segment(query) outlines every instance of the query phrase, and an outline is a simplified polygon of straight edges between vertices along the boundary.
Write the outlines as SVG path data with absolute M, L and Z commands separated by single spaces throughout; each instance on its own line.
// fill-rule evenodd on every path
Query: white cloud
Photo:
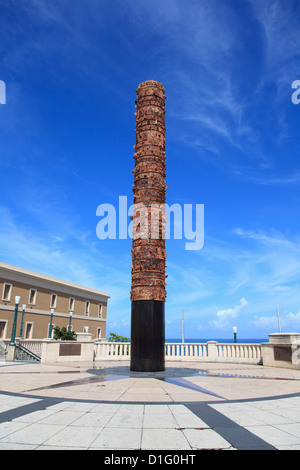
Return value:
M 250 325 L 255 327 L 259 330 L 263 332 L 271 333 L 280 331 L 279 330 L 278 317 L 275 315 L 264 315 L 260 316 L 256 316 Z M 292 312 L 288 313 L 287 315 L 283 314 L 280 315 L 280 320 L 282 332 L 288 332 L 295 331 L 299 327 L 300 321 L 300 311 L 295 314 Z
M 287 315 L 287 319 L 293 321 L 295 323 L 300 324 L 300 310 L 299 312 L 295 314 L 291 312 Z
M 296 317 L 293 323 L 293 317 L 287 318 L 288 312 L 299 312 L 300 294 L 299 288 L 300 276 L 300 244 L 297 237 L 292 237 L 277 231 L 249 231 L 240 229 L 235 232 L 236 236 L 231 242 L 220 240 L 206 236 L 205 246 L 193 260 L 186 257 L 182 263 L 168 263 L 168 292 L 167 305 L 171 315 L 176 309 L 181 312 L 181 307 L 185 308 L 186 324 L 193 321 L 202 324 L 204 329 L 232 326 L 235 318 L 239 327 L 244 325 L 255 330 L 261 325 L 269 333 L 277 330 L 277 304 L 279 305 L 283 327 L 295 330 L 299 324 Z M 243 298 L 252 308 L 247 307 L 244 301 L 236 301 Z M 169 259 L 173 259 L 172 253 Z
M 291 70 L 297 70 L 297 62 L 294 60 L 299 50 L 300 40 L 298 32 L 299 28 L 298 19 L 294 9 L 293 2 L 283 2 L 280 0 L 251 0 L 256 17 L 264 32 L 265 42 L 265 49 L 267 57 L 267 63 L 273 75 L 277 72 L 279 77 L 286 78 Z
M 270 235 L 262 231 L 250 231 L 238 229 L 234 232 L 241 237 L 247 243 L 253 241 L 252 249 L 244 253 L 244 259 L 238 255 L 239 262 L 244 261 L 241 265 L 236 264 L 237 269 L 236 284 L 238 285 L 242 278 L 246 280 L 244 284 L 251 285 L 252 290 L 258 293 L 264 293 L 266 297 L 272 298 L 276 295 L 282 294 L 285 300 L 299 299 L 297 282 L 298 284 L 300 280 L 300 242 L 298 238 L 288 237 L 281 233 L 273 231 Z M 276 302 L 282 304 L 284 303 Z
M 300 173 L 297 171 L 292 174 L 285 176 L 270 176 L 266 177 L 256 176 L 249 176 L 246 178 L 255 183 L 266 186 L 275 185 L 294 185 L 299 184 L 300 180 Z
M 252 325 L 253 325 L 259 329 L 264 330 L 271 332 L 276 329 L 277 329 L 278 325 L 278 320 L 276 316 L 263 316 L 259 317 L 255 317 L 255 319 L 252 323 Z
M 219 328 L 223 328 L 228 326 L 229 325 L 229 321 L 234 319 L 238 317 L 242 309 L 246 307 L 248 305 L 248 301 L 244 298 L 241 298 L 239 304 L 234 306 L 233 308 L 223 309 L 218 311 L 216 315 L 216 319 L 211 321 L 210 324 L 211 327 Z

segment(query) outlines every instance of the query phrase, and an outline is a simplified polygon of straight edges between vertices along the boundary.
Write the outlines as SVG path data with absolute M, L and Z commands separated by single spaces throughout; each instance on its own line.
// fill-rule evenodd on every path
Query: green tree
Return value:
M 109 336 L 108 341 L 115 342 L 130 342 L 130 338 L 124 336 L 118 335 L 114 333 L 110 333 L 110 338 Z M 126 350 L 128 355 L 129 348 L 129 344 L 128 346 L 123 345 L 121 346 L 122 345 L 118 346 L 118 355 L 123 354 L 124 354 Z
M 60 328 L 57 326 L 55 326 L 54 329 L 53 338 L 56 340 L 69 340 L 73 341 L 76 340 L 77 336 L 75 332 L 73 331 L 66 331 L 68 330 L 64 327 Z
M 130 338 L 124 336 L 118 335 L 114 333 L 110 333 L 110 338 L 109 336 L 108 341 L 117 342 L 130 342 Z

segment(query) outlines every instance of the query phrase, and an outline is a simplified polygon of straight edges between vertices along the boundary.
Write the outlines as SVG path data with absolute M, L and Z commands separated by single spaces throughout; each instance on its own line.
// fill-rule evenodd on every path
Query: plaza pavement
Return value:
M 202 449 L 247 450 L 300 450 L 300 372 L 287 369 L 269 368 L 257 365 L 183 362 L 167 362 L 165 372 L 143 374 L 130 372 L 128 363 L 123 361 L 88 364 L 77 363 L 45 365 L 40 363 L 12 362 L 0 362 L 0 450 L 59 450 L 104 450 L 108 451 L 161 450 L 193 452 Z

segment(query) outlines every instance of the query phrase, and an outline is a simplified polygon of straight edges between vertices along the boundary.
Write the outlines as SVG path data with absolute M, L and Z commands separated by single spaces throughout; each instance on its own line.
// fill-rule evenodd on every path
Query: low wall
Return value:
M 41 359 L 41 363 L 59 363 L 88 362 L 92 362 L 94 358 L 94 343 L 85 341 L 75 341 L 45 340 L 42 342 Z
M 294 333 L 280 333 L 276 334 L 269 334 L 269 343 L 262 343 L 262 349 L 263 365 L 270 367 L 276 367 L 300 370 L 300 334 Z
M 129 342 L 118 342 L 92 341 L 87 338 L 82 338 L 82 340 L 70 341 L 65 341 L 48 339 L 40 340 L 39 346 L 33 345 L 34 350 L 40 349 L 41 363 L 64 363 L 102 361 L 121 360 L 130 360 L 131 346 Z M 260 344 L 244 343 L 220 343 L 213 341 L 205 343 L 166 343 L 165 347 L 166 355 L 166 361 L 171 361 L 220 362 L 251 363 L 257 364 L 261 362 L 262 353 Z M 30 349 L 30 342 L 25 345 Z

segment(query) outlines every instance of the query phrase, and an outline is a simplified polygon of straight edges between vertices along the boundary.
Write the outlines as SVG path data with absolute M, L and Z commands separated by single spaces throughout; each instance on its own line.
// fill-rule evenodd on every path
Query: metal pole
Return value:
M 233 327 L 234 339 L 234 343 L 237 343 L 237 327 Z
M 72 316 L 72 312 L 70 312 L 69 320 L 69 324 L 68 331 L 71 332 L 71 324 Z
M 20 333 L 19 335 L 22 340 L 23 337 L 23 329 L 24 321 L 24 317 L 26 306 L 24 303 L 22 306 L 22 315 L 21 320 Z
M 185 341 L 184 332 L 184 310 L 182 307 L 182 343 L 186 342 Z
M 48 338 L 51 339 L 52 335 L 53 322 L 53 318 L 54 310 L 53 308 L 51 309 L 50 322 L 49 329 Z
M 10 345 L 13 346 L 15 346 L 16 327 L 17 323 L 18 307 L 20 300 L 20 296 L 16 296 L 15 299 L 15 305 L 14 318 L 12 332 Z
M 279 311 L 279 307 L 277 304 L 277 308 L 278 324 L 278 328 L 280 334 L 282 332 L 281 328 L 281 324 Z

